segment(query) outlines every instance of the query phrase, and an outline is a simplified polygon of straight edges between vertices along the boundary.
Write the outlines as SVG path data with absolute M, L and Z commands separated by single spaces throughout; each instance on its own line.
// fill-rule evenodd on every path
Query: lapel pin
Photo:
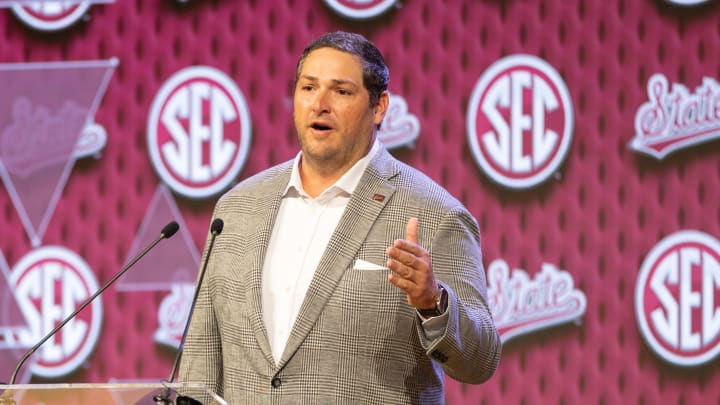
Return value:
M 374 200 L 379 202 L 383 202 L 385 198 L 385 196 L 380 194 L 374 194 L 372 198 Z

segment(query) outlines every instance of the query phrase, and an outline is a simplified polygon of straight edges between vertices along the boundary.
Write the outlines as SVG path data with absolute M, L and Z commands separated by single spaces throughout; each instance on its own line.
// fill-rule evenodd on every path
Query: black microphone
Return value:
M 17 374 L 22 366 L 32 354 L 50 338 L 54 335 L 68 322 L 72 319 L 98 296 L 103 292 L 156 245 L 163 239 L 167 239 L 173 236 L 179 228 L 178 222 L 172 221 L 163 227 L 159 236 L 142 251 L 136 256 L 120 271 L 91 296 L 87 299 L 71 314 L 67 317 L 36 344 L 26 352 L 16 366 L 10 378 L 8 385 L 14 385 Z
M 186 338 L 196 303 L 206 270 L 216 237 L 222 232 L 224 224 L 223 219 L 217 218 L 213 220 L 210 228 L 211 232 L 211 236 L 204 262 L 201 268 L 191 305 L 188 317 L 178 349 L 167 383 L 172 383 L 178 368 L 182 355 Z M 170 391 L 168 387 L 160 394 L 155 396 L 154 401 L 158 404 L 170 404 L 174 403 L 169 398 Z M 192 398 L 185 396 L 178 396 L 176 400 L 177 404 L 200 404 L 200 402 Z

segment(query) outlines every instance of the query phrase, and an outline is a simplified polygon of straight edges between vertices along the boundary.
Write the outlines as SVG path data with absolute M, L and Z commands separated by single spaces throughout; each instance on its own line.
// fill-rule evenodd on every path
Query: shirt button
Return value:
M 280 378 L 276 377 L 272 379 L 271 384 L 273 388 L 278 388 L 280 387 L 282 383 Z

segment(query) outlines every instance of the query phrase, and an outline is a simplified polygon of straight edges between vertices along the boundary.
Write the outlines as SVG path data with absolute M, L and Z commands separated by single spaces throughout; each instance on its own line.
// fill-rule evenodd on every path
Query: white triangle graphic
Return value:
M 92 61 L 0 64 L 0 81 L 3 85 L 3 90 L 0 94 L 0 176 L 18 213 L 33 247 L 39 246 L 76 159 L 84 154 L 77 151 L 83 132 L 96 127 L 93 118 L 115 68 L 118 64 L 116 59 Z
M 118 282 L 117 291 L 145 291 L 172 290 L 174 285 L 181 283 L 187 283 L 194 284 L 200 259 L 198 250 L 194 243 L 181 214 L 166 184 L 160 184 L 155 193 L 131 248 L 126 262 L 133 258 L 141 249 L 158 237 L 162 228 L 169 222 L 173 220 L 177 221 L 180 226 L 176 235 L 171 238 L 160 243 L 121 278 Z

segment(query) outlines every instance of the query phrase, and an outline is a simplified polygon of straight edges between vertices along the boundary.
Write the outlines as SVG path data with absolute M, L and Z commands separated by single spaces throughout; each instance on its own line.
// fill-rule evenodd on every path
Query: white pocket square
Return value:
M 354 266 L 355 271 L 356 270 L 388 270 L 386 267 L 382 266 L 360 259 L 356 259 Z

